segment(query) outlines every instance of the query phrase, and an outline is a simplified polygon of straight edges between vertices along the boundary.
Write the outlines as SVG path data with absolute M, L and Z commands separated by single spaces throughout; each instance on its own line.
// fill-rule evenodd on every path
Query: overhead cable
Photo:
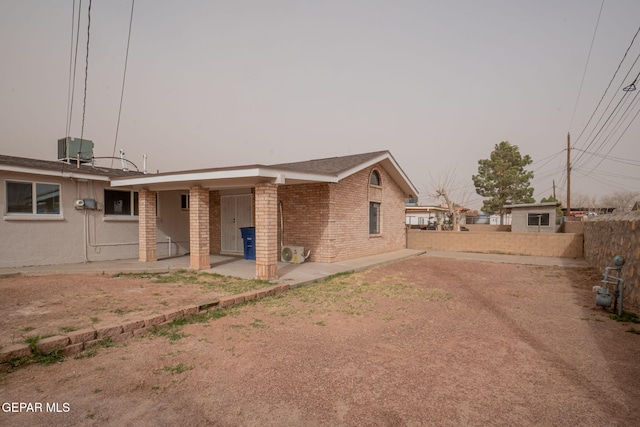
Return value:
M 113 162 L 115 158 L 115 154 L 118 137 L 121 116 L 123 101 L 127 68 L 129 51 L 130 42 L 131 36 L 132 24 L 135 0 L 132 0 L 128 37 L 126 50 L 123 76 L 120 102 L 116 129 L 112 156 L 111 167 L 113 167 Z

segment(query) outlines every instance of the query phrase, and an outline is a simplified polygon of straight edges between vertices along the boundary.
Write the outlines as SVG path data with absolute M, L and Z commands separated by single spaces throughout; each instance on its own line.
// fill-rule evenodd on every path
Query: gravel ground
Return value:
M 599 275 L 586 269 L 529 266 L 424 257 L 419 257 L 334 279 L 230 310 L 224 317 L 182 326 L 159 336 L 137 338 L 110 348 L 100 348 L 95 355 L 46 366 L 32 365 L 0 374 L 0 425 L 112 425 L 171 426 L 175 425 L 264 426 L 384 426 L 535 425 L 634 426 L 640 419 L 640 335 L 625 332 L 635 325 L 614 322 L 604 310 L 594 308 L 593 285 L 598 284 Z M 43 403 L 43 412 L 7 412 L 6 402 Z M 58 404 L 58 412 L 47 412 L 46 404 Z

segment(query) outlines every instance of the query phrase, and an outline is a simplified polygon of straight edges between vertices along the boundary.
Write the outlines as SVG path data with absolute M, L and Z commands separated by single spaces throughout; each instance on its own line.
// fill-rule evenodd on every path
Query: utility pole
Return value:
M 558 200 L 557 199 L 556 196 L 556 192 L 555 179 L 553 181 L 553 195 L 554 199 Z
M 571 174 L 570 151 L 570 132 L 567 135 L 567 193 L 566 212 L 566 216 L 571 216 L 571 200 L 570 196 L 571 196 L 570 192 L 571 184 L 570 178 Z

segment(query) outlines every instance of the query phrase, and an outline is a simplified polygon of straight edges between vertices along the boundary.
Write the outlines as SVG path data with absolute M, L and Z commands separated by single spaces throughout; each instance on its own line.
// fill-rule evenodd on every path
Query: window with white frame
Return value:
M 60 209 L 61 191 L 60 185 L 56 184 L 36 182 L 12 181 L 6 181 L 6 214 L 13 214 L 53 215 L 60 215 L 61 211 Z
M 528 222 L 528 226 L 543 226 L 548 227 L 550 224 L 550 214 L 548 213 L 529 213 L 527 218 Z
M 138 192 L 104 189 L 104 209 L 105 215 L 137 216 L 139 213 L 139 203 Z

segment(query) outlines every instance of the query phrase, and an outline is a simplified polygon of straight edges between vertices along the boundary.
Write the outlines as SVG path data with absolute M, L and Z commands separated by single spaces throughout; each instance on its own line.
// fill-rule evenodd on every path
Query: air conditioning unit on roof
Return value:
M 281 250 L 281 257 L 282 261 L 292 263 L 301 263 L 305 261 L 304 252 L 304 248 L 300 246 L 283 246 Z

